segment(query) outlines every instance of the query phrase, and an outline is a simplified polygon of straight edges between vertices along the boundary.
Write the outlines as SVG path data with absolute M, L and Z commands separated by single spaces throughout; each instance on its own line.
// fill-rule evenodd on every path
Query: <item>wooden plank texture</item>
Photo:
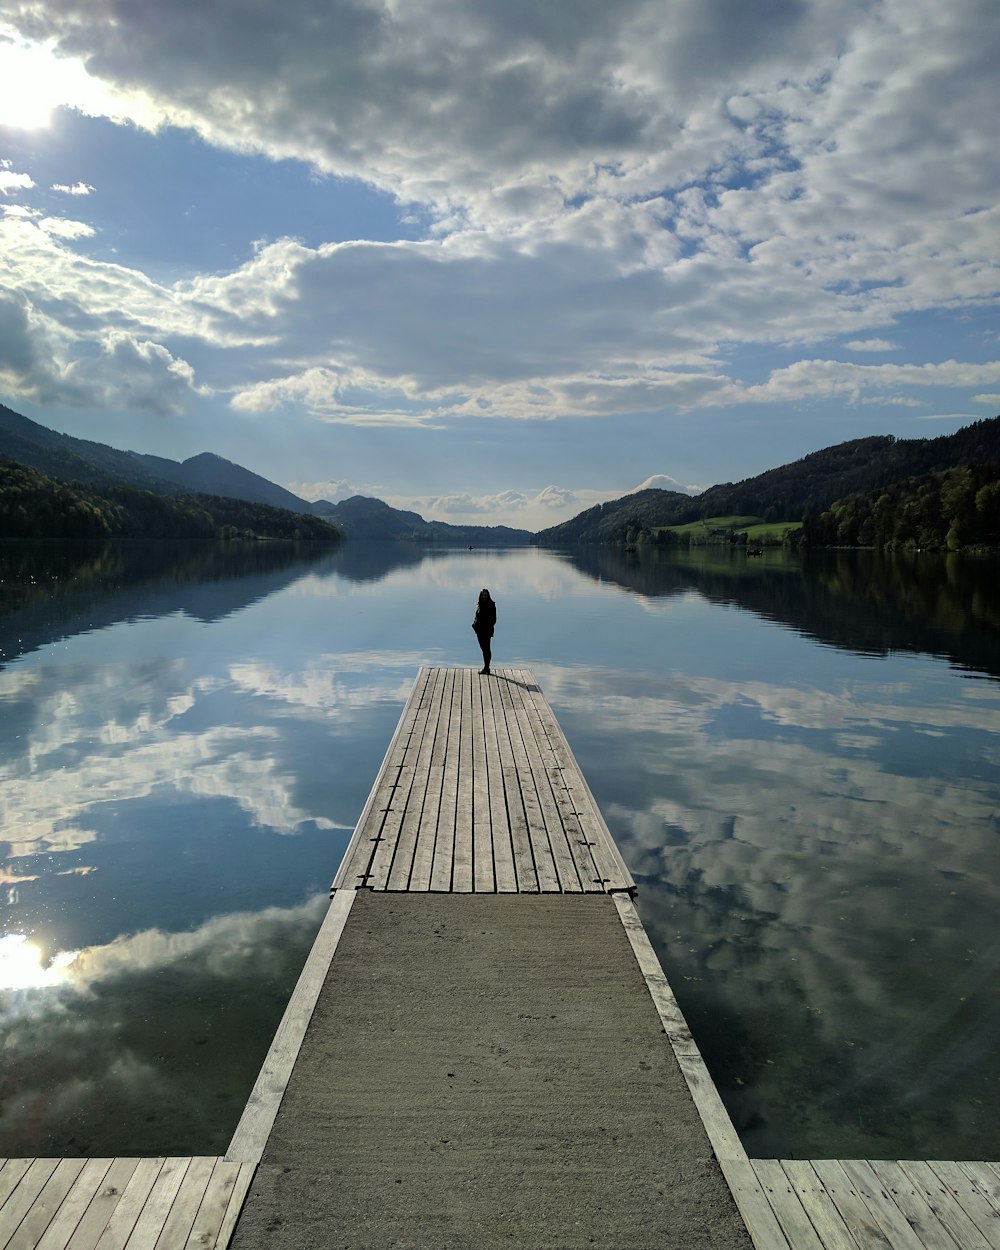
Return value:
M 396 891 L 493 892 L 634 892 L 634 885 L 550 707 L 526 669 L 497 669 L 488 678 L 467 669 L 424 668 L 420 671 L 332 888 L 365 888 Z
M 122 1158 L 6 1160 L 0 1174 L 8 1173 L 0 1191 L 0 1246 L 5 1250 L 226 1250 L 255 1167 L 216 1158 Z

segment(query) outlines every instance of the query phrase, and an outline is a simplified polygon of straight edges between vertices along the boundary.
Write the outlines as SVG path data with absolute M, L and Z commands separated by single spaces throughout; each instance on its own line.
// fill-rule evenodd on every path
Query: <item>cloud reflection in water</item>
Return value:
M 994 1082 L 1000 1009 L 988 991 L 1000 970 L 1000 883 L 995 876 L 998 786 L 992 766 L 1000 723 L 1000 695 L 953 680 L 950 700 L 925 701 L 917 664 L 906 661 L 913 680 L 894 680 L 891 700 L 880 698 L 879 683 L 860 682 L 835 691 L 690 677 L 678 671 L 625 675 L 615 670 L 536 667 L 640 887 L 639 902 L 675 987 L 752 1152 L 787 1152 L 826 1157 L 877 1156 L 880 1138 L 888 1157 L 924 1156 L 929 1137 L 940 1143 L 942 1157 L 968 1157 L 967 1141 L 990 1132 L 987 1091 Z M 936 735 L 936 771 L 921 777 L 896 751 L 897 738 L 932 727 Z M 737 708 L 741 732 L 715 733 L 716 723 Z M 929 1108 L 921 1100 L 934 1087 L 939 1095 Z M 614 762 L 608 763 L 607 741 L 615 741 Z

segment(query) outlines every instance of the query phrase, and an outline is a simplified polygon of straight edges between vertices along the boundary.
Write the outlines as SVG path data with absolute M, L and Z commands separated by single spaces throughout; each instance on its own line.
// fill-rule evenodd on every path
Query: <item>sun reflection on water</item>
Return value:
M 16 990 L 51 987 L 70 981 L 69 970 L 79 955 L 79 951 L 67 951 L 56 953 L 49 962 L 45 963 L 42 949 L 24 934 L 8 934 L 0 939 L 0 990 Z

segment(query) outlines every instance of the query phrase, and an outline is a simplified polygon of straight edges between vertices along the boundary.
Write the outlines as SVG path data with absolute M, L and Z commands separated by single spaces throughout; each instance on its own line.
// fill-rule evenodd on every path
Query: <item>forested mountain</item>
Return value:
M 357 495 L 336 504 L 327 504 L 323 517 L 333 523 L 349 537 L 354 536 L 366 539 L 453 543 L 500 546 L 528 545 L 534 536 L 528 531 L 501 526 L 459 526 L 433 521 L 429 522 L 414 512 L 395 509 L 378 499 Z
M 175 483 L 177 487 L 187 492 L 226 496 L 253 502 L 262 503 L 296 512 L 312 512 L 313 508 L 309 503 L 284 488 L 241 466 L 212 453 L 204 452 L 179 462 L 151 455 L 129 452 L 128 454 L 162 479 Z
M 326 521 L 266 505 L 210 495 L 164 495 L 124 485 L 91 486 L 57 481 L 26 465 L 9 460 L 0 460 L 0 535 L 9 538 L 211 538 L 260 537 L 337 543 L 341 534 Z
M 48 478 L 71 487 L 88 486 L 95 488 L 107 504 L 118 487 L 135 488 L 163 496 L 205 495 L 265 505 L 324 520 L 356 538 L 506 546 L 530 543 L 530 531 L 488 526 L 460 526 L 426 521 L 416 513 L 394 509 L 380 500 L 356 496 L 337 504 L 325 500 L 310 502 L 243 467 L 212 453 L 201 453 L 181 462 L 158 456 L 120 450 L 53 431 L 0 404 L 0 457 L 31 467 Z M 72 514 L 78 524 L 97 525 L 85 507 L 72 505 Z M 57 496 L 49 491 L 47 516 L 57 505 Z M 66 519 L 66 536 L 84 533 L 73 529 Z M 254 528 L 253 522 L 233 521 L 240 528 Z M 69 503 L 71 494 L 58 497 Z
M 807 517 L 799 536 L 802 544 L 813 546 L 870 546 L 889 549 L 911 547 L 955 550 L 969 546 L 1000 547 L 1000 460 L 983 464 L 961 466 L 906 479 L 885 488 L 849 495 L 817 517 Z
M 49 477 L 62 481 L 105 485 L 113 483 L 162 492 L 176 493 L 177 485 L 157 475 L 137 457 L 102 444 L 57 433 L 0 404 L 0 457 L 26 465 Z
M 1000 461 L 1000 417 L 977 422 L 940 438 L 906 440 L 883 436 L 853 440 L 817 452 L 744 481 L 713 486 L 697 497 L 655 490 L 642 491 L 593 508 L 564 523 L 538 533 L 537 542 L 550 546 L 595 542 L 623 542 L 630 528 L 652 530 L 658 527 L 684 524 L 706 517 L 734 514 L 755 514 L 766 520 L 795 520 L 816 516 L 851 494 L 883 491 L 888 487 L 932 472 L 937 473 L 959 466 L 978 466 Z

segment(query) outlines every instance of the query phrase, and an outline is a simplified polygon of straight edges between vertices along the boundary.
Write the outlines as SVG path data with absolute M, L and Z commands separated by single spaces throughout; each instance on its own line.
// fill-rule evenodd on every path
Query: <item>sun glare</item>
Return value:
M 62 102 L 63 91 L 60 81 L 60 65 L 46 47 L 0 42 L 0 124 L 25 129 L 37 129 L 48 125 L 54 108 Z
M 113 91 L 89 75 L 81 62 L 56 56 L 50 44 L 33 44 L 23 41 L 8 28 L 0 27 L 0 125 L 22 129 L 39 129 L 50 125 L 54 110 L 63 105 L 94 115 L 115 115 L 124 111 L 121 107 L 123 97 L 116 102 Z
M 16 990 L 49 987 L 69 981 L 69 968 L 76 959 L 78 952 L 60 952 L 46 966 L 42 961 L 42 951 L 37 945 L 29 941 L 26 935 L 11 934 L 0 938 L 0 990 Z

